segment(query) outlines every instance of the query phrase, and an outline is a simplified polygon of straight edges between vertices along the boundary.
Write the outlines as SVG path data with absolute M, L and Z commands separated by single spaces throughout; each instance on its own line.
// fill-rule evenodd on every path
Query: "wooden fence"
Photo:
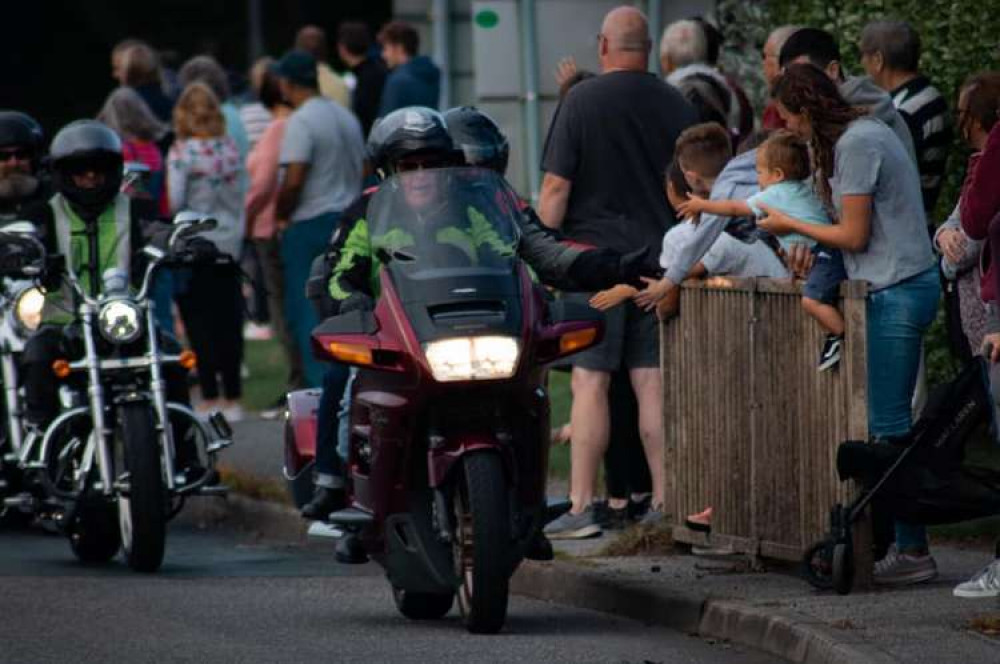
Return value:
M 835 452 L 840 441 L 867 438 L 866 381 L 865 286 L 861 281 L 844 284 L 840 307 L 848 324 L 841 365 L 827 372 L 817 373 L 816 366 L 825 332 L 801 308 L 799 286 L 786 281 L 720 278 L 683 285 L 680 314 L 661 328 L 661 359 L 664 381 L 668 513 L 675 515 L 674 539 L 694 544 L 705 544 L 705 536 L 683 527 L 684 516 L 714 506 L 712 545 L 729 544 L 736 552 L 797 561 L 805 548 L 828 533 L 830 506 L 848 499 L 850 490 L 836 479 Z

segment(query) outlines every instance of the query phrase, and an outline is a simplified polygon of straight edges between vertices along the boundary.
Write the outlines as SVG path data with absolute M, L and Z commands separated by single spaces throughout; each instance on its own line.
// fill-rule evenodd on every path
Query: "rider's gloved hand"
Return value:
M 655 254 L 648 246 L 621 256 L 619 264 L 621 283 L 642 287 L 641 277 L 646 277 L 659 279 L 662 275 L 663 271 Z
M 576 258 L 569 269 L 569 276 L 580 289 L 592 291 L 602 290 L 618 284 L 626 284 L 639 285 L 639 276 L 651 276 L 649 260 L 649 249 L 645 248 L 623 255 L 611 249 L 603 248 L 585 251 Z
M 374 301 L 372 297 L 364 293 L 356 292 L 350 295 L 340 306 L 339 310 L 341 314 L 356 310 L 363 311 L 370 311 L 374 310 Z
M 206 239 L 199 237 L 192 237 L 183 241 L 182 246 L 175 252 L 189 262 L 200 263 L 209 262 L 213 261 L 219 257 L 220 253 L 214 243 Z

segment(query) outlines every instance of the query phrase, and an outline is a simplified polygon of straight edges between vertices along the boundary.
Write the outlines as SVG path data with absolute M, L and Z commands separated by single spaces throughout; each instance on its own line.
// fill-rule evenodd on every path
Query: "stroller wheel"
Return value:
M 852 588 L 854 577 L 853 555 L 852 546 L 848 543 L 841 542 L 834 545 L 832 559 L 832 584 L 834 589 L 838 594 L 843 595 L 849 594 Z
M 802 560 L 802 572 L 805 579 L 814 587 L 821 590 L 828 590 L 833 588 L 833 567 L 832 562 L 833 548 L 831 540 L 821 540 L 806 550 Z

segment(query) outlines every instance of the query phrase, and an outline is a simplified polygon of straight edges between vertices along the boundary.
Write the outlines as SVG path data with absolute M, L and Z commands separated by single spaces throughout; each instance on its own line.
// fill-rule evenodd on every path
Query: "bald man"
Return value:
M 328 54 L 326 32 L 321 28 L 314 25 L 306 25 L 298 31 L 294 44 L 294 48 L 308 53 L 314 57 L 317 63 L 317 75 L 320 94 L 345 108 L 350 109 L 351 105 L 350 91 L 346 83 L 327 63 L 326 59 Z
M 601 74 L 574 85 L 557 109 L 545 145 L 542 166 L 545 173 L 538 212 L 545 224 L 582 243 L 628 252 L 660 245 L 665 231 L 676 222 L 664 194 L 664 179 L 679 133 L 696 121 L 696 113 L 678 91 L 647 71 L 651 44 L 646 17 L 633 7 L 620 7 L 607 14 L 599 36 L 598 51 Z M 546 535 L 555 538 L 590 537 L 602 531 L 591 508 L 598 465 L 608 445 L 609 429 L 608 390 L 612 372 L 626 368 L 638 402 L 640 435 L 653 480 L 652 521 L 663 516 L 665 481 L 658 326 L 655 314 L 642 311 L 630 301 L 606 312 L 605 340 L 595 348 L 575 356 L 572 377 L 572 510 L 546 528 Z M 569 295 L 586 303 L 590 295 Z
M 781 49 L 787 40 L 800 26 L 786 25 L 777 28 L 771 32 L 763 48 L 762 55 L 764 76 L 769 88 L 781 72 L 779 61 Z M 784 122 L 779 115 L 774 101 L 770 99 L 762 114 L 762 129 L 771 130 L 786 128 Z

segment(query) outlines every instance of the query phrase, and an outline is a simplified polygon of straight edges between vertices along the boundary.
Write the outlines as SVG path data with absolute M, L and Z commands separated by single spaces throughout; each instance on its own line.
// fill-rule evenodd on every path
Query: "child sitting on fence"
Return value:
M 761 205 L 768 206 L 810 223 L 829 225 L 832 221 L 810 183 L 811 173 L 809 152 L 805 143 L 791 132 L 779 131 L 771 135 L 757 150 L 756 161 L 757 180 L 762 190 L 746 199 L 720 200 L 708 200 L 694 193 L 675 207 L 683 217 L 693 217 L 702 213 L 735 217 L 749 216 L 760 217 L 764 215 Z M 786 251 L 792 244 L 801 243 L 811 245 L 815 260 L 803 290 L 802 306 L 827 332 L 817 369 L 823 371 L 834 367 L 840 360 L 845 326 L 843 317 L 834 305 L 839 291 L 839 284 L 847 278 L 840 252 L 818 245 L 812 240 L 800 235 L 786 235 L 779 240 Z M 697 177 L 697 173 L 685 173 L 689 181 Z

